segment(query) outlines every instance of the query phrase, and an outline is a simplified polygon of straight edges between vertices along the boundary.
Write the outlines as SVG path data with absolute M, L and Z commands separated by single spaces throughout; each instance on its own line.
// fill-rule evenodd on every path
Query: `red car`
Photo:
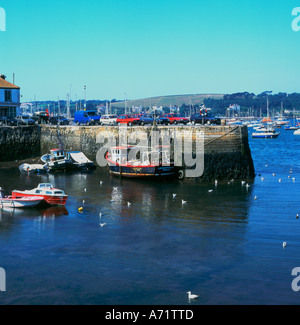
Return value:
M 138 115 L 122 114 L 124 115 L 121 115 L 117 118 L 116 123 L 119 125 L 123 124 L 127 124 L 128 126 L 137 125 L 139 121 L 140 117 L 136 116 Z
M 167 113 L 169 114 L 165 114 L 161 117 L 168 119 L 170 124 L 172 124 L 176 125 L 181 123 L 186 125 L 188 123 L 188 119 L 184 117 L 180 117 L 180 115 L 179 114 L 171 113 Z

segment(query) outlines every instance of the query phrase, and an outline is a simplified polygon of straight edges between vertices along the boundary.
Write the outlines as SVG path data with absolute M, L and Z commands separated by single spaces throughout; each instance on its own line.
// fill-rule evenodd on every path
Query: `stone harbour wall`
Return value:
M 253 179 L 255 175 L 254 167 L 248 140 L 248 132 L 246 126 L 198 126 L 194 127 L 188 126 L 163 126 L 156 130 L 170 135 L 174 138 L 181 137 L 184 143 L 184 136 L 194 140 L 198 131 L 204 131 L 204 174 L 199 178 L 186 178 L 186 181 L 211 181 L 215 179 L 222 180 L 233 179 Z M 112 134 L 118 141 L 119 137 L 119 127 L 91 126 L 52 126 L 42 125 L 40 142 L 41 154 L 47 153 L 52 149 L 61 147 L 67 150 L 81 151 L 90 159 L 96 163 L 96 159 L 97 153 L 103 144 L 97 143 L 101 137 L 107 137 Z M 137 144 L 136 136 L 140 139 L 149 135 L 154 128 L 150 127 L 133 127 L 127 129 L 128 144 Z M 183 135 L 186 131 L 191 132 L 187 135 Z M 184 162 L 182 168 L 185 169 Z M 193 150 L 196 149 L 194 144 Z
M 12 161 L 19 160 L 36 157 L 40 155 L 40 126 L 30 126 L 10 127 L 0 126 L 0 162 Z

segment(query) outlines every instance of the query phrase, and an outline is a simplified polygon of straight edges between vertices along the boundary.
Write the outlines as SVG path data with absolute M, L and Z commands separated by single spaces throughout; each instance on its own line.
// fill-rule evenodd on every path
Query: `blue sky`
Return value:
M 291 29 L 293 8 L 300 7 L 300 1 L 268 0 L 237 1 L 219 0 L 212 1 L 196 0 L 75 0 L 71 1 L 63 0 L 50 1 L 0 0 L 0 6 L 6 10 L 7 32 L 0 32 L 0 73 L 5 73 L 10 81 L 14 72 L 16 77 L 16 84 L 22 88 L 23 101 L 33 100 L 64 99 L 71 88 L 72 100 L 84 98 L 84 85 L 87 85 L 87 99 L 134 99 L 165 95 L 204 93 L 230 93 L 244 91 L 259 93 L 266 90 L 290 92 L 299 92 L 300 64 L 300 32 L 295 32 Z

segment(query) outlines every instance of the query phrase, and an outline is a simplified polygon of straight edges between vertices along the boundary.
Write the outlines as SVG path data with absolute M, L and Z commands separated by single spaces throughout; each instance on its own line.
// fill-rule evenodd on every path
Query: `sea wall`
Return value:
M 255 175 L 254 167 L 248 140 L 248 134 L 247 127 L 243 126 L 201 126 L 197 127 L 185 126 L 168 126 L 164 127 L 159 127 L 157 131 L 170 135 L 172 146 L 175 142 L 171 139 L 176 139 L 181 138 L 183 144 L 186 138 L 195 140 L 199 132 L 203 131 L 204 139 L 204 174 L 200 177 L 186 179 L 186 181 L 210 181 L 215 179 L 222 180 L 233 179 L 252 179 Z M 41 125 L 41 154 L 48 153 L 50 149 L 62 147 L 68 150 L 76 150 L 84 152 L 88 158 L 96 162 L 97 153 L 103 144 L 100 143 L 101 138 L 108 138 L 111 134 L 118 142 L 119 136 L 119 127 L 114 127 L 92 126 L 88 127 L 82 126 L 53 126 Z M 128 144 L 137 144 L 137 138 L 149 137 L 154 128 L 150 127 L 135 127 L 127 129 Z M 182 169 L 186 168 L 183 158 Z M 195 144 L 193 144 L 193 151 L 195 151 Z
M 20 160 L 40 156 L 40 151 L 41 147 L 40 142 L 40 126 L 30 126 L 10 127 L 0 126 L 0 162 Z

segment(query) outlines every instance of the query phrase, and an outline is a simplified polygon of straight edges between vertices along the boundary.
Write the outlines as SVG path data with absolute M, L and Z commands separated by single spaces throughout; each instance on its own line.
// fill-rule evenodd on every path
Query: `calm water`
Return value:
M 190 290 L 201 297 L 191 304 L 300 304 L 300 294 L 291 290 L 292 268 L 300 266 L 300 220 L 295 219 L 300 210 L 299 200 L 300 188 L 300 137 L 294 136 L 292 131 L 283 131 L 278 139 L 249 139 L 257 173 L 264 177 L 263 182 L 258 175 L 248 191 L 238 180 L 233 184 L 219 184 L 216 189 L 214 184 L 193 185 L 174 182 L 168 183 L 134 180 L 121 180 L 99 173 L 47 176 L 32 176 L 20 175 L 17 169 L 0 170 L 0 184 L 8 194 L 14 189 L 31 189 L 41 182 L 52 182 L 56 187 L 64 189 L 69 196 L 66 208 L 55 208 L 40 210 L 0 212 L 0 266 L 6 270 L 7 280 L 7 292 L 0 292 L 0 304 L 76 304 L 129 305 L 159 304 L 164 305 L 189 305 L 186 292 Z M 81 215 L 77 209 L 83 205 L 81 200 L 85 200 L 84 210 Z M 99 212 L 106 227 L 100 227 Z M 182 208 L 181 199 L 188 201 Z M 126 207 L 128 201 L 132 202 L 131 208 Z M 177 193 L 177 198 L 173 200 L 172 193 Z M 286 240 L 287 246 L 284 250 L 282 244 Z

